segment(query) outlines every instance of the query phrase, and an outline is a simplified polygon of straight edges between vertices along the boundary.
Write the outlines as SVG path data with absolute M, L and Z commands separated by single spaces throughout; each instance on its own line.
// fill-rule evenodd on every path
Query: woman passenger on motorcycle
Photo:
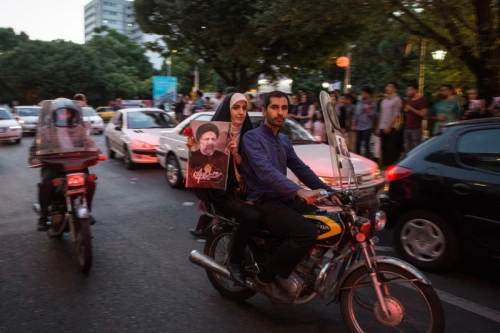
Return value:
M 259 222 L 259 213 L 256 207 L 241 200 L 241 189 L 242 179 L 239 170 L 242 158 L 240 145 L 241 139 L 247 131 L 252 130 L 252 125 L 247 111 L 248 107 L 248 102 L 244 95 L 240 93 L 233 93 L 226 95 L 211 121 L 232 122 L 229 138 L 228 150 L 230 154 L 230 158 L 226 191 L 222 190 L 208 189 L 195 189 L 196 194 L 200 200 L 213 206 L 217 213 L 228 218 L 234 218 L 240 223 L 234 236 L 231 249 L 229 249 L 230 259 L 228 265 L 228 269 L 235 281 L 241 284 L 245 284 L 245 278 L 242 268 L 242 262 L 244 258 L 244 252 L 249 239 L 254 232 Z M 190 148 L 195 145 L 194 137 L 191 135 L 188 139 L 187 147 Z

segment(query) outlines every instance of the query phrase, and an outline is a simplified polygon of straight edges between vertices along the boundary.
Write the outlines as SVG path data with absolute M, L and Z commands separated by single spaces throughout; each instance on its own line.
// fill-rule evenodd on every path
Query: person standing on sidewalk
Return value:
M 399 159 L 399 153 L 397 145 L 398 132 L 397 131 L 397 124 L 400 119 L 400 115 L 402 108 L 402 99 L 397 93 L 397 84 L 393 82 L 386 85 L 386 95 L 381 104 L 381 111 L 379 125 L 379 131 L 378 135 L 380 135 L 382 143 L 382 166 L 388 166 L 393 164 Z
M 462 113 L 461 108 L 458 102 L 452 97 L 453 89 L 452 85 L 442 85 L 439 91 L 439 93 L 441 100 L 434 104 L 432 110 L 432 119 L 435 120 L 433 132 L 433 136 L 439 134 L 446 123 L 453 122 L 458 120 L 462 117 Z
M 370 158 L 371 154 L 370 149 L 370 140 L 373 129 L 374 120 L 376 116 L 376 104 L 371 100 L 372 89 L 368 87 L 363 87 L 361 95 L 361 99 L 357 102 L 352 120 L 352 124 L 351 129 L 353 133 L 356 133 L 355 148 L 356 154 L 361 154 L 361 143 L 364 142 L 365 151 L 364 156 Z
M 421 97 L 418 93 L 418 84 L 410 84 L 407 88 L 407 93 L 408 99 L 404 109 L 406 114 L 405 133 L 405 152 L 409 151 L 418 145 L 422 139 L 422 120 L 427 114 L 427 102 L 425 98 Z

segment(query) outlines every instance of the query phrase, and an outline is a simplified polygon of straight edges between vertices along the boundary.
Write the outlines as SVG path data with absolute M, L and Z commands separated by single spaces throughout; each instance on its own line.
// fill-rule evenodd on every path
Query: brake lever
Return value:
M 37 164 L 33 165 L 30 165 L 29 168 L 38 168 L 43 166 L 43 164 Z

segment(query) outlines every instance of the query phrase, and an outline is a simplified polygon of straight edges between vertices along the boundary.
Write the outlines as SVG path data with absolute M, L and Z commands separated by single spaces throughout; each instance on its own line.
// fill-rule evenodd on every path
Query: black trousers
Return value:
M 356 154 L 360 155 L 361 153 L 361 144 L 362 140 L 364 142 L 365 152 L 365 157 L 370 158 L 370 141 L 372 130 L 373 129 L 369 129 L 367 130 L 358 130 L 356 134 L 357 134 L 356 141 Z
M 38 192 L 38 200 L 40 205 L 41 213 L 41 217 L 48 217 L 49 212 L 48 208 L 51 202 L 52 193 L 53 191 L 52 180 L 58 177 L 60 175 L 48 168 L 41 168 L 41 183 L 38 184 L 39 191 Z M 87 206 L 90 212 L 92 211 L 92 200 L 95 192 L 96 186 L 95 182 L 86 182 L 87 198 Z M 88 169 L 85 169 L 84 173 L 89 174 Z
M 239 223 L 232 240 L 232 245 L 230 249 L 230 261 L 236 264 L 240 264 L 244 259 L 244 252 L 250 239 L 254 233 L 260 222 L 260 216 L 259 212 L 255 206 L 243 202 L 228 194 L 226 197 L 216 201 L 212 204 L 216 211 L 216 214 L 221 215 L 227 218 L 235 218 Z
M 399 158 L 398 136 L 398 132 L 392 128 L 391 132 L 386 134 L 383 130 L 380 130 L 382 154 L 382 164 L 385 166 L 389 166 L 395 163 Z
M 268 269 L 269 275 L 260 275 L 261 280 L 269 280 L 274 277 L 268 276 L 274 274 L 286 279 L 315 243 L 317 236 L 317 230 L 315 225 L 302 216 L 302 213 L 314 211 L 316 207 L 301 203 L 292 202 L 276 196 L 265 196 L 257 202 L 257 206 L 260 212 L 261 219 L 261 223 L 267 227 L 273 235 L 284 240 L 273 255 Z

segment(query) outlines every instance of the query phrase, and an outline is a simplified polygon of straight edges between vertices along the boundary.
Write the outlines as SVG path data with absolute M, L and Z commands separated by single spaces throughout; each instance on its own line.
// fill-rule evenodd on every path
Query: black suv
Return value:
M 378 197 L 387 216 L 387 229 L 394 229 L 395 244 L 397 249 L 407 261 L 424 270 L 437 271 L 451 268 L 459 256 L 459 250 L 468 253 L 479 250 L 488 255 L 496 256 L 500 255 L 500 118 L 492 118 L 453 123 L 446 125 L 442 133 L 424 142 L 409 152 L 404 159 L 386 170 L 387 183 L 383 193 Z

